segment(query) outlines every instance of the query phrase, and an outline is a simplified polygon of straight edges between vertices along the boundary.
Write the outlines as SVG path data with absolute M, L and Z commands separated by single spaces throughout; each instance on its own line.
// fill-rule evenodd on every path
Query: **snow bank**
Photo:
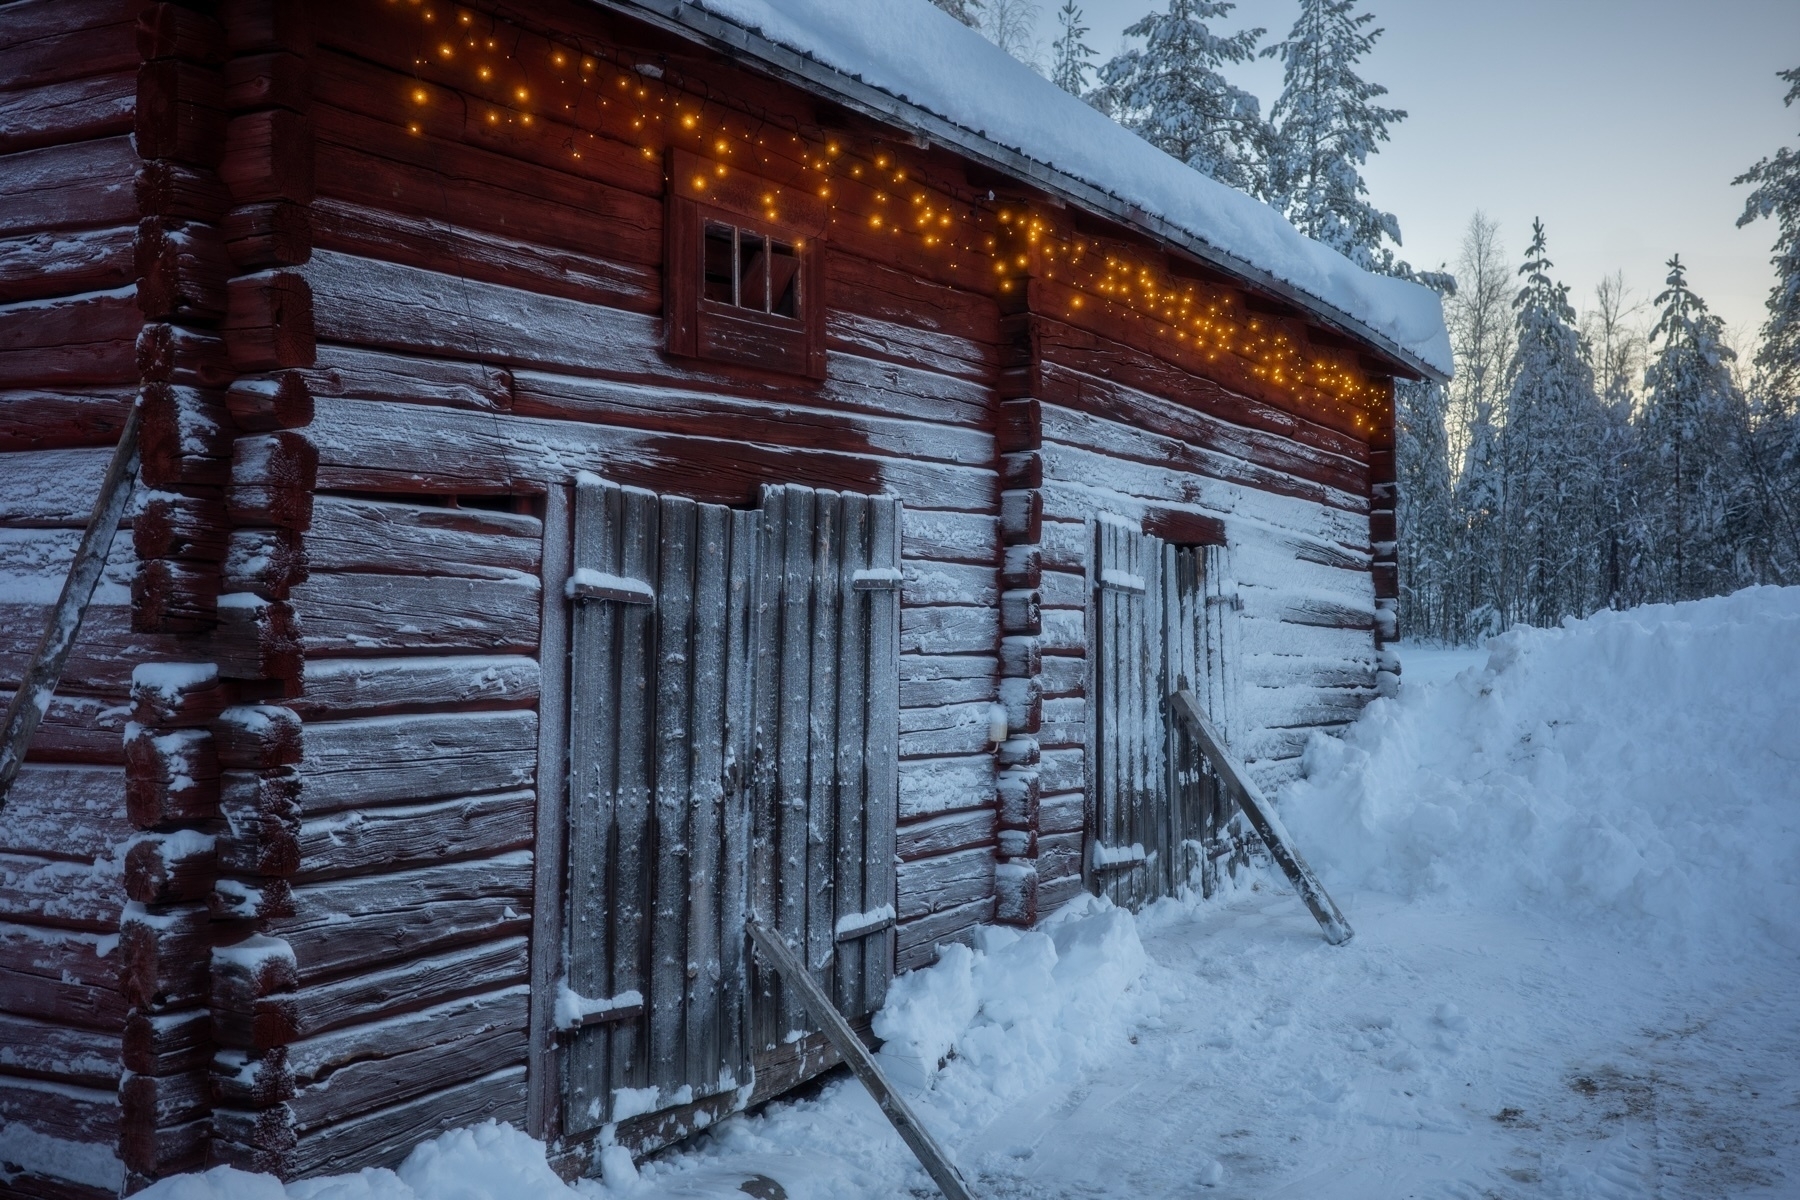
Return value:
M 1756 588 L 1722 598 L 1603 614 L 1554 629 L 1521 629 L 1490 640 L 1487 664 L 1443 683 L 1374 702 L 1342 741 L 1316 736 L 1305 754 L 1306 777 L 1288 788 L 1281 805 L 1289 827 L 1336 894 L 1358 886 L 1494 911 L 1547 910 L 1572 920 L 1727 953 L 1751 950 L 1766 939 L 1800 948 L 1800 705 L 1800 588 Z
M 1249 266 L 1267 272 L 1378 332 L 1447 375 L 1453 360 L 1438 295 L 1421 286 L 1364 271 L 1339 253 L 1302 235 L 1267 204 L 1190 169 L 1058 87 L 924 0 L 697 0 L 698 5 L 743 28 L 1138 207 Z

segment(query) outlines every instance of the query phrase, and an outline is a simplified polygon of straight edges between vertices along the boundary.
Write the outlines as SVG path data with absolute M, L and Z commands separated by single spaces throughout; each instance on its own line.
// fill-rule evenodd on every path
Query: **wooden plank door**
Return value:
M 1096 756 L 1094 820 L 1086 863 L 1091 886 L 1117 903 L 1133 908 L 1170 891 L 1166 723 L 1164 545 L 1159 539 L 1105 517 L 1096 523 L 1095 680 L 1094 737 Z
M 1232 595 L 1224 568 L 1224 546 L 1165 546 L 1165 676 L 1169 692 L 1184 688 L 1194 693 L 1218 728 L 1223 728 L 1231 689 L 1226 678 L 1227 651 L 1225 641 Z M 1168 778 L 1172 886 L 1199 886 L 1207 897 L 1217 889 L 1223 832 L 1234 811 L 1225 791 L 1205 761 L 1191 732 L 1180 721 L 1169 721 L 1167 732 L 1169 751 Z
M 897 790 L 900 505 L 892 499 L 781 484 L 764 488 L 761 499 L 763 537 L 754 621 L 751 909 L 791 946 L 846 1015 L 853 1019 L 873 1013 L 884 1001 L 894 957 L 895 889 L 894 848 Z M 772 970 L 754 970 L 750 1020 L 754 1050 L 772 1051 L 811 1026 L 798 996 L 788 994 Z
M 564 1133 L 579 1134 L 635 1111 L 648 1111 L 738 1087 L 749 1076 L 742 1038 L 744 873 L 749 837 L 746 776 L 749 740 L 749 618 L 760 528 L 755 514 L 621 487 L 584 475 L 576 486 L 571 635 L 569 868 L 565 993 Z

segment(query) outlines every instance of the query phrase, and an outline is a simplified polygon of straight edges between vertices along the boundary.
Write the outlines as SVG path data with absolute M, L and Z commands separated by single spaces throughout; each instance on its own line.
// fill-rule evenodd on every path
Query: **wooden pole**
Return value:
M 1293 845 L 1277 814 L 1233 756 L 1226 749 L 1190 691 L 1182 688 L 1172 696 L 1175 711 L 1195 735 L 1204 755 L 1223 784 L 1245 814 L 1320 925 L 1327 942 L 1338 946 L 1350 940 L 1354 931 Z
M 798 993 L 808 1009 L 948 1200 L 974 1200 L 956 1167 L 883 1074 L 867 1048 L 787 945 L 752 917 L 745 925 L 757 949 L 773 964 L 786 984 Z
M 0 810 L 19 770 L 28 747 L 58 685 L 87 608 L 100 577 L 131 493 L 139 462 L 138 449 L 141 409 L 134 403 L 59 598 L 47 618 L 45 629 L 10 705 L 0 735 Z

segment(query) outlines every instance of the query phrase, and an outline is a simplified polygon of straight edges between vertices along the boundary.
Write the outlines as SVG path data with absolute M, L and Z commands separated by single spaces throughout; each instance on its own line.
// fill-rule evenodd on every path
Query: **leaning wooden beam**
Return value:
M 774 965 L 786 984 L 797 992 L 811 1014 L 942 1191 L 947 1200 L 974 1200 L 956 1167 L 878 1067 L 869 1050 L 785 943 L 754 918 L 745 925 L 757 949 Z
M 47 617 L 44 632 L 8 708 L 4 728 L 0 732 L 0 810 L 25 756 L 26 751 L 59 683 L 87 607 L 103 571 L 109 551 L 131 494 L 139 463 L 140 405 L 132 406 L 59 599 Z
M 1196 737 L 1209 764 L 1266 845 L 1320 925 L 1327 942 L 1337 946 L 1351 940 L 1353 930 L 1293 845 L 1280 819 L 1207 720 L 1191 691 L 1182 688 L 1171 697 L 1176 712 Z

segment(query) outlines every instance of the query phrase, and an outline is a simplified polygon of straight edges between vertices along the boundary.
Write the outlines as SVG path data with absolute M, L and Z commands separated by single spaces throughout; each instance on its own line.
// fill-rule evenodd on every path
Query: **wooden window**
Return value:
M 899 642 L 899 502 L 794 486 L 767 487 L 756 510 L 739 510 L 612 485 L 587 475 L 576 485 L 571 579 L 568 864 L 563 947 L 562 1132 L 574 1136 L 618 1118 L 621 1102 L 641 1113 L 740 1089 L 740 1104 L 768 1054 L 810 1027 L 800 1003 L 745 953 L 744 920 L 752 912 L 796 947 L 821 984 L 853 1021 L 881 1007 L 894 960 Z
M 670 354 L 729 362 L 813 378 L 823 378 L 825 372 L 823 296 L 820 286 L 825 207 L 815 198 L 681 151 L 671 152 L 665 300 Z
M 1094 616 L 1090 650 L 1094 670 L 1093 710 L 1094 799 L 1086 867 L 1091 884 L 1119 904 L 1134 907 L 1197 882 L 1210 895 L 1220 854 L 1229 850 L 1223 830 L 1232 815 L 1216 782 L 1202 764 L 1183 727 L 1170 720 L 1168 698 L 1176 688 L 1190 688 L 1222 731 L 1230 729 L 1235 598 L 1223 545 L 1177 546 L 1108 518 L 1096 524 Z

